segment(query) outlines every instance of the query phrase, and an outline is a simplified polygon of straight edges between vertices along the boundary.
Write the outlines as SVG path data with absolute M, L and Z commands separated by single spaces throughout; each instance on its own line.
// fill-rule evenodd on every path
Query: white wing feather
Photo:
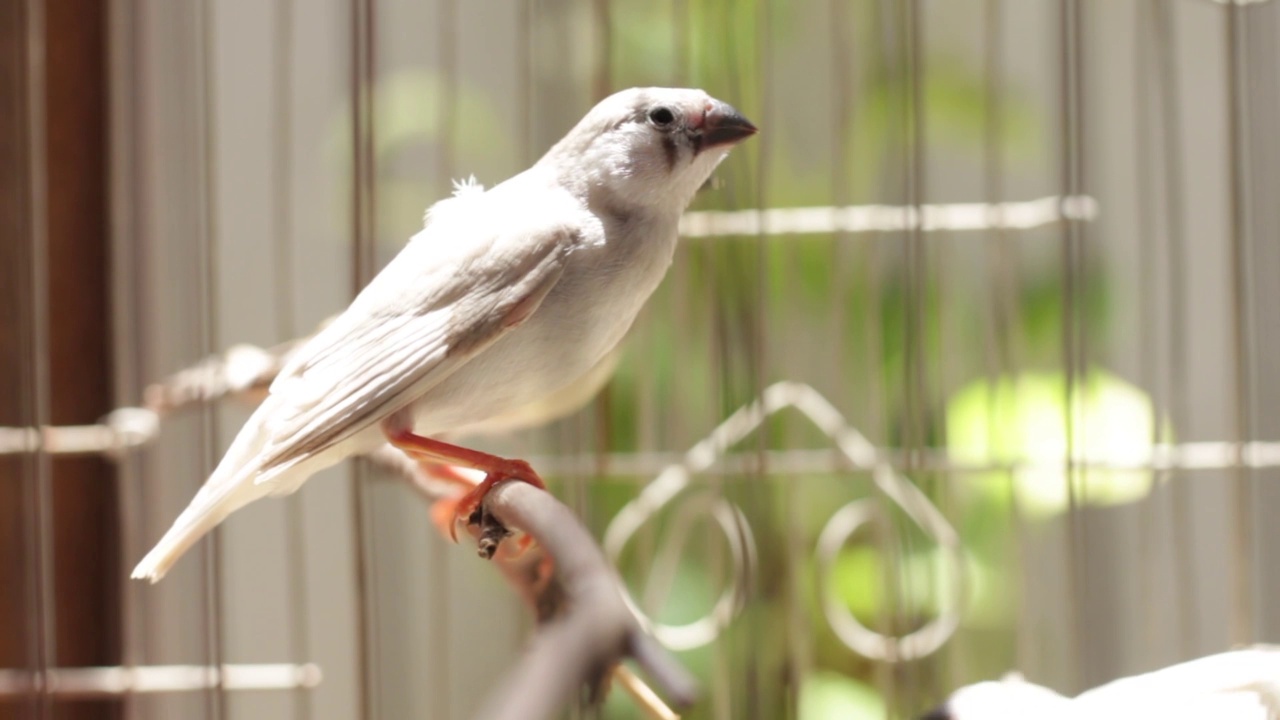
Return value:
M 359 294 L 348 309 L 295 353 L 270 387 L 270 395 L 247 422 L 214 472 L 165 536 L 134 570 L 133 576 L 157 581 L 187 548 L 233 511 L 263 495 L 292 491 L 303 478 L 284 481 L 290 469 L 350 437 L 417 398 L 504 335 L 530 313 L 557 282 L 580 237 L 574 227 L 559 198 L 544 198 L 536 213 L 486 213 L 485 193 L 473 191 L 438 204 L 429 215 L 429 225 Z

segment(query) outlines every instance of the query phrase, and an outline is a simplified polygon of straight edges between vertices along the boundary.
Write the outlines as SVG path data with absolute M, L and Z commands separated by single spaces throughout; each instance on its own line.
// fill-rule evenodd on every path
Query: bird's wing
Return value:
M 270 481 L 274 473 L 351 436 L 430 389 L 532 314 L 559 278 L 579 236 L 572 221 L 512 222 L 511 217 L 472 217 L 470 222 L 432 222 L 357 298 L 349 309 L 296 352 L 270 388 L 273 410 L 260 429 L 264 443 L 258 457 L 259 481 Z M 454 231 L 481 238 L 459 243 Z

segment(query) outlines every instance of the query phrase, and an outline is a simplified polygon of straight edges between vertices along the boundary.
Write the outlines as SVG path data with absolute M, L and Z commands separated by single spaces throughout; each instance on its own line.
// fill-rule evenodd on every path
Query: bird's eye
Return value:
M 675 121 L 675 115 L 669 108 L 663 107 L 658 107 L 651 110 L 648 114 L 648 118 L 656 127 L 666 127 Z

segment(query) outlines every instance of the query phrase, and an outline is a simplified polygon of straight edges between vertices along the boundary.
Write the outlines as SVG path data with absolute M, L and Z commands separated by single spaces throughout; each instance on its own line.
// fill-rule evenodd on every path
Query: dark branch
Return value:
M 619 581 L 590 534 L 571 511 L 550 494 L 522 482 L 507 482 L 496 487 L 484 498 L 485 512 L 508 528 L 530 534 L 546 554 L 555 560 L 555 576 L 564 593 L 563 613 L 543 624 L 525 655 L 478 716 L 485 720 L 535 720 L 552 717 L 565 706 L 584 683 L 597 688 L 623 658 L 632 657 L 675 705 L 688 706 L 697 697 L 694 679 L 644 632 L 622 598 Z
M 580 687 L 587 686 L 598 690 L 612 669 L 629 656 L 674 705 L 686 707 L 696 699 L 696 682 L 639 624 L 623 600 L 618 579 L 593 538 L 572 512 L 548 493 L 517 481 L 496 486 L 486 499 L 483 513 L 507 528 L 531 535 L 537 543 L 524 553 L 499 552 L 495 563 L 534 611 L 540 627 L 531 646 L 479 717 L 489 720 L 500 720 L 550 717 L 567 705 Z M 376 464 L 405 479 L 429 502 L 449 497 L 457 489 L 429 477 L 414 461 L 390 446 L 384 446 L 369 456 Z M 479 538 L 486 528 L 471 526 L 472 537 Z

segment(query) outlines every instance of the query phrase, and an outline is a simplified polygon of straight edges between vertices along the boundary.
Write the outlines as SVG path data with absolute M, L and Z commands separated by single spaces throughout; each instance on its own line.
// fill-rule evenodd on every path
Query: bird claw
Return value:
M 467 526 L 480 526 L 479 555 L 486 559 L 493 559 L 503 539 L 513 534 L 484 510 L 483 502 L 486 495 L 498 483 L 508 480 L 518 480 L 545 490 L 545 484 L 527 461 L 515 459 L 503 460 L 501 467 L 487 474 L 484 480 L 457 500 L 453 510 L 453 518 L 449 526 L 449 537 L 457 543 L 457 522 L 465 517 Z M 517 555 L 524 552 L 533 543 L 531 538 L 524 536 L 519 542 Z

